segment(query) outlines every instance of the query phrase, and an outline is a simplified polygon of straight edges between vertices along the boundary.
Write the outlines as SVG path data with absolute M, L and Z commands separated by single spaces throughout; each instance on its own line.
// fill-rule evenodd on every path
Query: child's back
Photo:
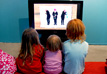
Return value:
M 33 56 L 33 60 L 31 64 L 31 58 L 29 57 L 26 59 L 25 64 L 24 66 L 23 63 L 23 59 L 19 58 L 16 59 L 16 62 L 19 72 L 26 74 L 28 74 L 41 73 L 42 71 L 42 65 L 41 61 L 43 54 L 44 48 L 40 45 L 33 45 L 35 50 L 35 54 Z M 40 51 L 41 51 L 41 52 L 40 53 Z
M 52 52 L 48 50 L 45 52 L 45 57 L 43 58 L 45 58 L 44 71 L 45 72 L 51 74 L 56 74 L 61 72 L 62 70 L 62 55 L 61 50 L 55 51 L 57 52 Z
M 65 63 L 64 67 L 64 71 L 68 74 L 80 74 L 84 71 L 85 65 L 84 61 L 85 63 L 85 58 L 87 54 L 88 50 L 88 43 L 85 41 L 81 43 L 80 41 L 76 42 L 72 42 L 72 44 L 70 40 L 66 40 L 68 41 L 64 42 L 63 46 L 64 48 L 63 47 L 64 51 L 63 49 L 64 52 L 63 52 L 65 56 L 64 59 L 65 57 L 64 61 Z
M 88 52 L 88 44 L 85 40 L 85 36 L 86 37 L 84 32 L 85 28 L 85 27 L 82 21 L 78 19 L 72 19 L 74 20 L 70 20 L 67 25 L 66 32 L 66 34 L 69 40 L 65 41 L 63 45 L 64 63 L 65 61 L 64 68 L 65 73 L 70 74 L 82 74 L 83 70 L 84 72 L 85 64 L 85 58 Z
M 22 38 L 21 49 L 19 53 L 17 60 L 16 58 L 16 63 L 18 70 L 16 73 L 19 72 L 19 73 L 28 74 L 41 74 L 42 72 L 42 61 L 40 60 L 42 60 L 44 48 L 43 47 L 40 43 L 39 41 L 38 34 L 34 29 L 30 28 L 28 29 L 26 29 L 23 33 Z
M 48 49 L 45 53 L 44 59 L 45 63 L 43 67 L 44 67 L 44 72 L 47 74 L 59 74 L 62 70 L 62 54 L 60 48 L 61 50 L 61 41 L 59 37 L 55 35 L 52 35 L 48 38 L 47 43 L 47 47 Z

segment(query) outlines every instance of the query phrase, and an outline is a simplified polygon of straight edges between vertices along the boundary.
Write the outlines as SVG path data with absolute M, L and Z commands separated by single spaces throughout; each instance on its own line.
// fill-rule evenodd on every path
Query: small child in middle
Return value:
M 62 54 L 60 49 L 62 48 L 62 43 L 60 37 L 59 37 L 56 35 L 50 35 L 47 40 L 46 45 L 47 49 L 48 49 L 45 53 L 44 59 L 45 63 L 43 67 L 44 67 L 44 72 L 47 74 L 58 74 L 62 72 Z

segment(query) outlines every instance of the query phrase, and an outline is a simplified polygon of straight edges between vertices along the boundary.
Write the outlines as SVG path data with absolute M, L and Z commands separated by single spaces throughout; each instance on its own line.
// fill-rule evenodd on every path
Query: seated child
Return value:
M 0 74 L 15 74 L 13 73 L 17 70 L 15 62 L 15 58 L 14 57 L 10 55 L 5 52 L 3 52 L 0 48 Z
M 62 70 L 62 54 L 60 48 L 61 50 L 62 46 L 61 39 L 56 35 L 50 35 L 47 40 L 46 46 L 48 50 L 45 52 L 45 54 L 44 59 L 45 63 L 43 67 L 44 67 L 44 72 L 47 74 L 59 74 Z
M 69 40 L 68 40 L 63 43 L 63 47 L 64 61 L 65 62 L 64 67 L 64 72 L 68 74 L 82 74 L 84 70 L 85 66 L 85 58 L 88 52 L 88 44 L 85 40 L 86 37 L 84 31 L 85 31 L 85 27 L 82 21 L 78 19 L 72 19 L 74 20 L 70 20 L 67 25 L 66 32 L 66 34 Z
M 42 71 L 42 65 L 41 61 L 42 63 L 41 59 L 42 60 L 44 48 L 43 47 L 40 43 L 39 41 L 38 34 L 35 29 L 31 28 L 27 29 L 23 32 L 22 38 L 21 49 L 19 53 L 17 60 L 16 58 L 16 63 L 18 70 L 16 73 L 17 74 L 17 73 L 28 74 L 44 74 Z

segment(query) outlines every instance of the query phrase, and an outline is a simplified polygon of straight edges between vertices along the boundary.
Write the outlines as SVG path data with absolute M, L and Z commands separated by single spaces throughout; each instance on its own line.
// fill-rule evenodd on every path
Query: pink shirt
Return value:
M 55 51 L 56 52 L 52 52 L 48 50 L 45 52 L 45 54 L 44 59 L 45 57 L 45 63 L 43 67 L 44 67 L 44 72 L 48 74 L 59 74 L 62 70 L 62 55 L 61 50 Z
M 4 52 L 0 49 L 0 74 L 14 74 L 14 73 L 17 69 L 15 63 L 15 58 L 12 56 Z

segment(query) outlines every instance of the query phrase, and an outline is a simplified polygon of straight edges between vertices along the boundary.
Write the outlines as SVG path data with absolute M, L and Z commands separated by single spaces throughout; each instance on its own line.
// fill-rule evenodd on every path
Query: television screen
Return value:
M 65 30 L 66 28 L 66 26 L 69 20 L 74 19 L 76 19 L 77 18 L 82 20 L 82 11 L 83 1 L 46 1 L 44 2 L 40 1 L 42 2 L 35 1 L 31 1 L 30 3 L 30 0 L 29 1 L 29 21 L 31 28 L 32 26 L 37 30 Z

